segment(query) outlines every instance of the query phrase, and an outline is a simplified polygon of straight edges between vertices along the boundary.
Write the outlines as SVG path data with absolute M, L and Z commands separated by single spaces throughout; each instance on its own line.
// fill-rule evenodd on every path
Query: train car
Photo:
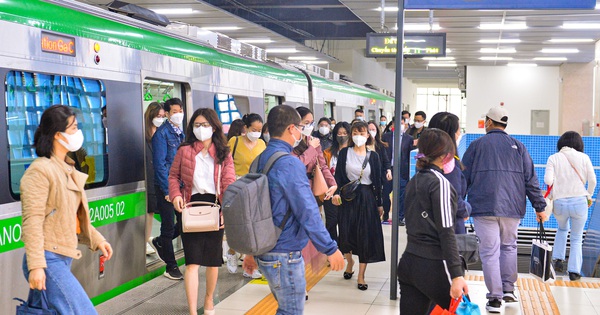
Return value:
M 315 112 L 315 117 L 332 116 L 339 120 L 351 120 L 356 107 L 363 108 L 371 120 L 393 112 L 393 99 L 381 93 L 355 85 L 327 79 L 315 74 L 286 65 L 250 59 L 220 50 L 195 38 L 74 1 L 3 0 L 0 9 L 0 51 L 0 76 L 5 81 L 0 86 L 0 120 L 5 122 L 0 129 L 0 189 L 0 282 L 4 286 L 0 301 L 0 314 L 15 311 L 13 297 L 26 297 L 28 286 L 21 269 L 24 252 L 21 234 L 20 178 L 36 156 L 33 146 L 33 136 L 43 111 L 52 104 L 63 104 L 75 107 L 79 124 L 85 136 L 84 149 L 74 156 L 80 169 L 89 175 L 86 191 L 88 197 L 92 222 L 114 247 L 114 258 L 102 267 L 98 255 L 82 247 L 83 257 L 73 263 L 73 271 L 94 303 L 100 303 L 161 273 L 161 263 L 146 260 L 144 231 L 146 210 L 143 113 L 150 102 L 179 96 L 184 102 L 186 119 L 199 107 L 212 107 L 217 110 L 226 128 L 231 121 L 248 112 L 255 112 L 265 116 L 270 108 L 282 104 L 310 106 Z

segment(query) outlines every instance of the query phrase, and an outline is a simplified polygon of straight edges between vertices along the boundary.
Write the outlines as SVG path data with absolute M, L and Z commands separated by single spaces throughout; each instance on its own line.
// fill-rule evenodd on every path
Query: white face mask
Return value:
M 301 132 L 302 134 L 306 136 L 310 136 L 312 133 L 314 129 L 314 127 L 311 123 L 311 125 L 306 125 L 302 131 Z
M 58 139 L 58 142 L 71 152 L 75 152 L 79 150 L 81 148 L 84 141 L 84 137 L 82 132 L 79 128 L 74 134 L 69 134 L 61 131 L 61 135 L 66 138 L 68 142 L 63 141 L 62 139 Z
M 153 125 L 158 128 L 159 127 L 164 123 L 165 118 L 161 117 L 155 117 L 152 121 Z
M 330 128 L 326 126 L 323 126 L 319 128 L 319 132 L 321 135 L 325 135 L 329 134 L 330 130 Z
M 377 132 L 375 131 L 369 131 L 369 133 L 373 139 L 375 139 Z
M 270 138 L 270 134 L 266 133 L 264 135 L 263 133 L 263 138 L 265 142 L 269 142 Z
M 170 116 L 172 117 L 169 118 L 172 123 L 178 126 L 182 126 L 183 121 L 184 117 L 184 114 L 182 113 L 177 113 Z
M 253 142 L 257 141 L 260 137 L 261 132 L 247 132 L 246 137 L 252 142 Z
M 366 144 L 367 140 L 367 137 L 360 135 L 355 135 L 351 137 L 354 143 L 357 147 L 361 147 Z
M 419 129 L 423 127 L 424 126 L 424 122 L 415 122 L 414 125 L 415 128 Z
M 298 146 L 300 143 L 302 139 L 300 138 L 301 139 L 296 139 L 296 138 L 293 134 L 292 132 L 292 136 L 294 140 L 294 144 L 292 145 L 294 148 Z M 300 131 L 296 126 L 295 128 L 299 131 Z
M 193 132 L 195 136 L 198 140 L 203 141 L 210 139 L 212 137 L 213 133 L 212 127 L 197 127 L 193 128 Z
M 363 116 L 360 116 L 356 117 L 357 120 L 364 121 L 364 117 Z

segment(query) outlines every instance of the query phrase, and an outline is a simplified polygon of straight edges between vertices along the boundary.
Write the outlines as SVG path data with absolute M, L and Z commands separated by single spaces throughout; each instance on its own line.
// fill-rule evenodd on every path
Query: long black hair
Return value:
M 431 119 L 428 126 L 430 128 L 436 128 L 441 130 L 447 133 L 453 139 L 455 139 L 455 136 L 458 131 L 460 127 L 459 122 L 459 118 L 455 114 L 448 112 L 439 112 L 434 115 Z M 458 163 L 461 170 L 465 168 L 458 159 Z M 455 152 L 458 152 L 456 141 L 454 141 Z
M 299 156 L 303 154 L 308 148 L 307 137 L 305 137 L 293 150 L 295 154 Z M 302 106 L 296 108 L 296 110 L 300 116 L 302 121 L 306 115 L 311 114 L 312 114 L 312 112 L 309 108 Z
M 40 123 L 34 134 L 34 146 L 38 157 L 43 157 L 50 158 L 53 152 L 53 148 L 54 138 L 57 132 L 65 132 L 69 125 L 68 118 L 77 116 L 71 107 L 64 105 L 53 105 L 44 111 L 41 117 Z
M 332 140 L 333 138 L 332 144 L 330 148 L 332 155 L 332 156 L 337 157 L 340 150 L 340 145 L 338 141 L 338 133 L 341 128 L 345 129 L 347 133 L 348 139 L 351 138 L 351 129 L 350 124 L 344 121 L 343 121 L 336 123 L 336 124 L 332 132 Z
M 378 125 L 373 121 L 369 121 L 368 124 L 369 125 L 374 125 L 376 129 L 376 136 L 374 137 L 375 143 L 375 148 L 380 150 L 388 147 L 388 144 L 382 141 L 381 138 L 380 129 Z
M 199 108 L 194 112 L 186 129 L 186 140 L 180 145 L 182 146 L 193 145 L 197 141 L 199 141 L 193 133 L 194 122 L 198 116 L 203 116 L 214 130 L 212 137 L 212 142 L 215 146 L 216 150 L 216 162 L 221 165 L 228 155 L 230 150 L 228 145 L 226 136 L 224 134 L 222 125 L 215 110 L 208 108 Z
M 434 161 L 440 157 L 444 157 L 449 154 L 456 155 L 456 148 L 455 141 L 446 132 L 436 128 L 426 128 L 421 134 L 417 146 L 419 151 L 417 163 L 417 168 L 422 169 L 433 164 Z

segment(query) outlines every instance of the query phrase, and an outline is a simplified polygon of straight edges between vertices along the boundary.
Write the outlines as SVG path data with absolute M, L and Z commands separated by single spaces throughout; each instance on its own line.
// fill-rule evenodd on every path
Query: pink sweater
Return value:
M 334 177 L 331 173 L 328 167 L 320 147 L 315 148 L 309 145 L 302 155 L 298 156 L 292 150 L 292 155 L 297 156 L 303 163 L 306 167 L 308 173 L 312 174 L 316 165 L 317 160 L 319 164 L 328 187 L 333 187 L 331 186 L 337 185 Z

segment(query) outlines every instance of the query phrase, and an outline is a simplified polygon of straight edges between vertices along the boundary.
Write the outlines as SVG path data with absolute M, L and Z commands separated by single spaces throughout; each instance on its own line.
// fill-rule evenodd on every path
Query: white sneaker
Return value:
M 147 242 L 146 245 L 146 255 L 151 255 L 155 253 L 156 253 L 155 249 L 153 248 L 149 242 Z
M 231 273 L 236 273 L 238 268 L 238 264 L 237 253 L 231 254 L 227 253 L 227 268 L 230 274 Z
M 243 272 L 243 276 L 249 278 L 258 279 L 262 278 L 262 275 L 258 269 L 255 270 L 251 273 L 253 274 L 249 274 L 245 271 Z

